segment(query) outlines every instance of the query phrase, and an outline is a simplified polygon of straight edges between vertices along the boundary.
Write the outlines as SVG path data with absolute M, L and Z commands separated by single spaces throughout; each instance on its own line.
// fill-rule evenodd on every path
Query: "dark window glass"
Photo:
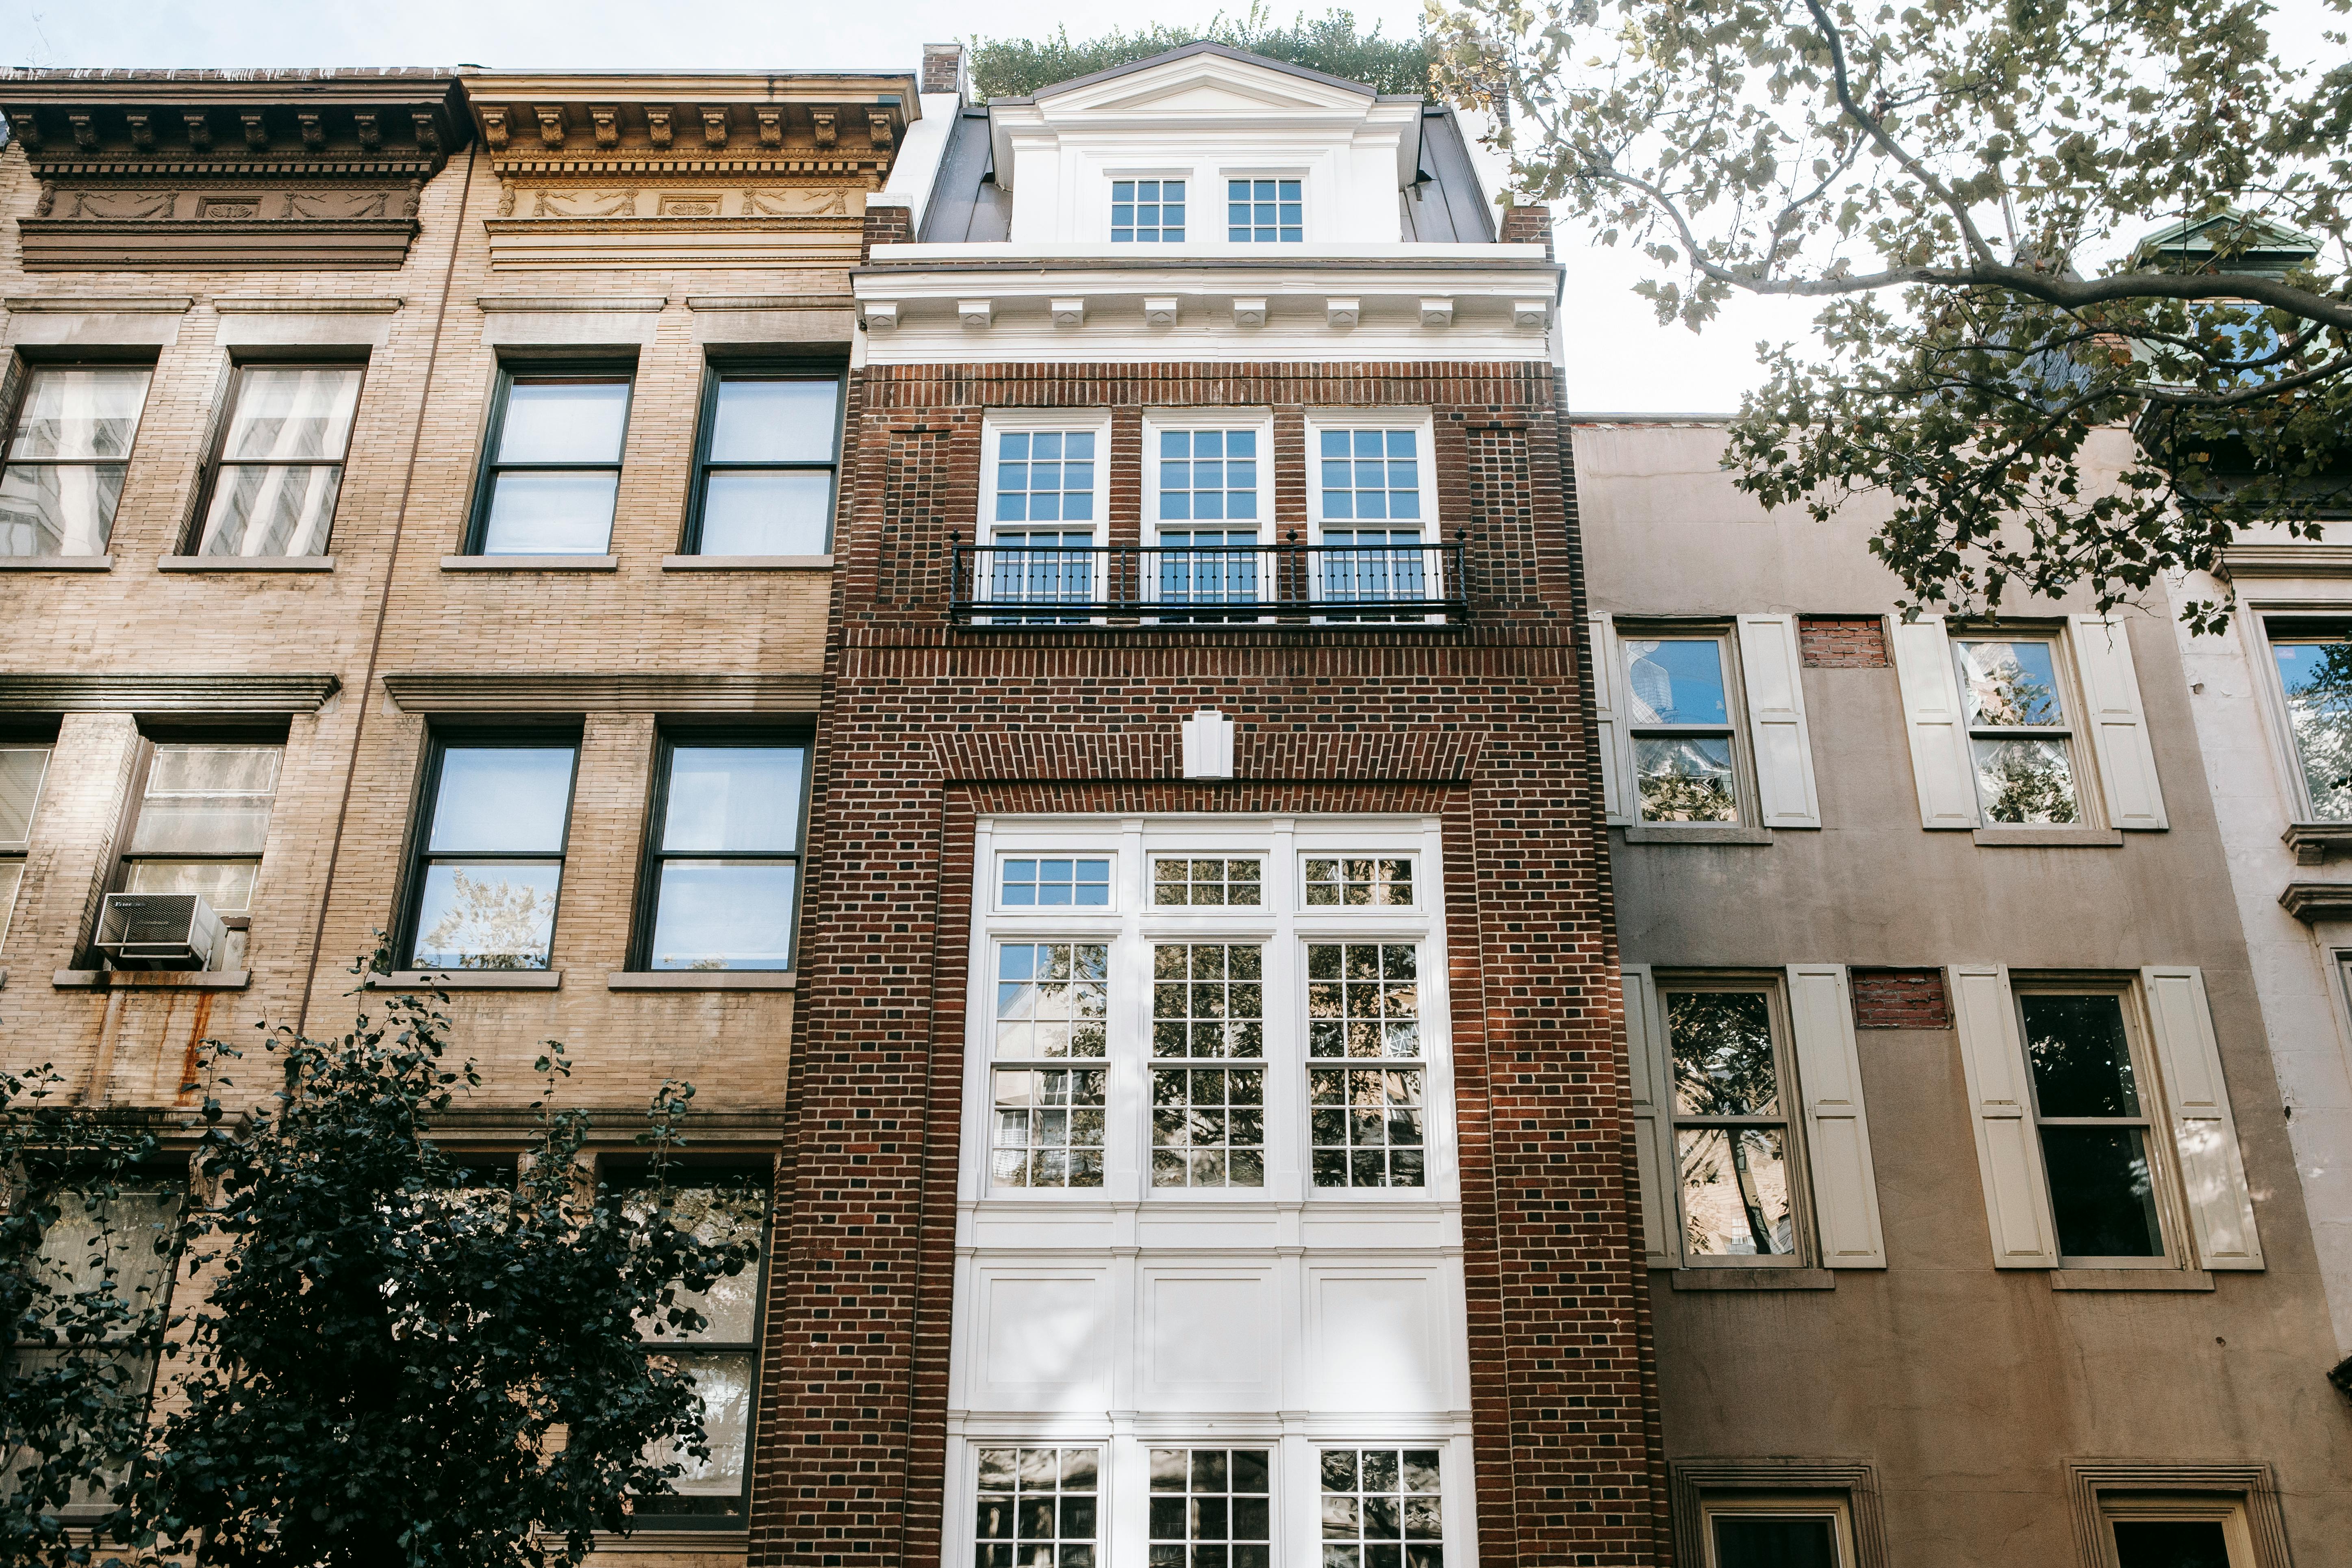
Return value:
M 1324 1449 L 1319 1452 L 1322 1568 L 1444 1568 L 1444 1554 L 1440 1450 Z
M 357 365 L 299 366 L 252 365 L 238 371 L 234 402 L 215 459 L 197 553 L 208 556 L 274 557 L 325 554 L 363 371 Z
M 2162 1257 L 2164 1251 L 2149 1153 L 2150 1121 L 2139 1088 L 2118 996 L 2029 994 L 2020 997 L 2045 1164 L 2062 1255 L 2071 1258 Z
M 659 819 L 652 847 L 652 910 L 646 967 L 656 970 L 789 970 L 793 964 L 805 784 L 805 747 L 769 743 L 670 741 L 663 748 Z
M 42 367 L 30 372 L 5 447 L 0 447 L 0 556 L 97 555 L 105 553 L 152 374 L 147 367 Z
M 438 746 L 413 885 L 409 965 L 422 969 L 543 969 L 549 966 L 577 749 L 572 744 L 504 745 L 451 742 Z
M 1781 1518 L 1718 1514 L 1713 1519 L 1717 1568 L 1838 1568 L 1834 1521 L 1827 1518 Z
M 542 374 L 509 373 L 502 376 L 480 500 L 479 554 L 602 554 L 609 546 L 633 384 L 628 374 Z
M 1094 1568 L 1097 1559 L 1098 1450 L 1092 1448 L 983 1448 L 977 1452 L 976 1568 Z
M 1271 1533 L 1268 1449 L 1153 1448 L 1150 1452 L 1150 1568 L 1271 1568 Z
M 1675 1087 L 1674 1121 L 1685 1247 L 1694 1257 L 1785 1257 L 1794 1254 L 1795 1230 L 1787 1109 L 1774 1040 L 1769 995 L 1762 991 L 1676 991 L 1665 996 Z
M 707 393 L 690 552 L 709 555 L 818 555 L 830 550 L 840 411 L 839 376 L 728 368 L 712 372 Z
M 2118 1568 L 2231 1568 L 2223 1525 L 2219 1521 L 2116 1521 L 2114 1525 Z

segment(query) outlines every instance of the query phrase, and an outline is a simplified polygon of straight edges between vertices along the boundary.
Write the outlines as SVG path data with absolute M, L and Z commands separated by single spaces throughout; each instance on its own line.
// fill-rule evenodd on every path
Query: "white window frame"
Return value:
M 1312 169 L 1306 165 L 1265 165 L 1219 166 L 1214 172 L 1216 220 L 1214 230 L 1216 243 L 1233 248 L 1255 251 L 1270 247 L 1276 250 L 1289 241 L 1234 241 L 1231 239 L 1229 181 L 1237 180 L 1297 180 L 1301 186 L 1301 249 L 1319 243 L 1324 237 L 1317 218 L 1323 205 Z
M 1618 705 L 1622 738 L 1619 744 L 1628 842 L 1766 842 L 1750 730 L 1746 678 L 1736 622 L 1727 617 L 1619 617 L 1613 619 L 1610 639 L 1612 681 L 1622 696 Z M 1646 820 L 1642 816 L 1632 701 L 1630 642 L 1644 640 L 1713 640 L 1717 644 L 1722 670 L 1738 820 L 1730 823 L 1683 823 Z M 1668 733 L 1687 727 L 1664 727 Z
M 1661 1035 L 1658 1045 L 1666 1079 L 1667 1102 L 1659 1108 L 1665 1123 L 1666 1147 L 1675 1158 L 1669 1182 L 1682 1268 L 1808 1268 L 1820 1267 L 1812 1201 L 1812 1172 L 1804 1123 L 1806 1100 L 1800 1079 L 1790 1002 L 1782 975 L 1776 972 L 1667 970 L 1654 973 Z M 1673 1102 L 1673 1041 L 1667 999 L 1675 993 L 1764 994 L 1772 1037 L 1779 1122 L 1783 1133 L 1782 1163 L 1790 1186 L 1791 1252 L 1779 1255 L 1702 1255 L 1692 1252 L 1685 1241 L 1687 1224 L 1679 1163 L 1679 1134 L 1686 1121 L 1699 1127 L 1720 1124 L 1711 1118 L 1687 1118 Z M 1748 1122 L 1770 1121 L 1770 1117 L 1734 1119 Z
M 984 1205 L 1185 1203 L 1261 1209 L 1279 1205 L 1439 1205 L 1458 1201 L 1459 1181 L 1443 898 L 1416 887 L 1417 907 L 1305 908 L 1302 864 L 1306 855 L 1414 857 L 1417 882 L 1444 864 L 1438 819 L 1406 816 L 1297 818 L 1178 816 L 1144 820 L 1097 817 L 990 819 L 976 835 L 974 864 L 998 878 L 1003 859 L 1038 854 L 1114 858 L 1112 906 L 1106 910 L 1002 908 L 998 889 L 974 902 L 990 912 L 974 921 L 969 964 L 965 1140 L 960 1184 L 964 1201 Z M 996 947 L 1005 941 L 1096 941 L 1110 945 L 1105 1185 L 1087 1189 L 998 1189 L 991 1178 Z M 1264 947 L 1265 1184 L 1259 1188 L 1152 1186 L 1150 1178 L 1152 948 L 1160 942 L 1222 942 Z M 1308 1058 L 1306 969 L 1308 943 L 1333 940 L 1415 945 L 1423 1081 L 1424 1173 L 1420 1187 L 1316 1187 L 1312 1179 L 1307 1089 Z M 1151 859 L 1172 856 L 1263 858 L 1260 906 L 1154 906 L 1150 900 Z
M 1174 165 L 1101 165 L 1097 171 L 1100 182 L 1092 194 L 1098 211 L 1086 215 L 1088 237 L 1117 247 L 1121 253 L 1131 247 L 1140 255 L 1148 256 L 1157 251 L 1185 252 L 1200 243 L 1197 210 L 1201 171 L 1197 167 Z M 1180 180 L 1187 185 L 1185 238 L 1180 241 L 1113 241 L 1111 236 L 1115 181 Z M 1224 207 L 1221 199 L 1217 210 L 1222 213 Z
M 1274 511 L 1274 421 L 1271 408 L 1241 405 L 1229 408 L 1213 407 L 1150 410 L 1143 418 L 1144 475 L 1142 532 L 1147 545 L 1159 542 L 1162 521 L 1159 507 L 1161 459 L 1160 437 L 1162 432 L 1249 429 L 1258 437 L 1257 518 L 1254 520 L 1262 547 L 1278 543 Z
M 972 543 L 993 549 L 1000 522 L 996 517 L 1001 436 L 1013 433 L 1088 432 L 1096 436 L 1091 516 L 1087 521 L 1091 548 L 1099 550 L 1108 543 L 1108 472 L 1110 465 L 1111 417 L 1108 408 L 989 409 L 982 420 L 982 483 Z M 978 617 L 982 622 L 1050 624 L 1050 601 L 1041 600 L 1037 613 Z M 1094 587 L 1099 595 L 1107 563 L 1094 556 Z M 1060 617 L 1067 624 L 1102 624 L 1102 617 Z M 1002 527 L 1028 531 L 1046 524 L 1006 521 Z
M 2275 656 L 2278 642 L 2304 640 L 2292 628 L 2274 628 L 2271 623 L 2335 624 L 2346 642 L 2352 643 L 2352 599 L 2336 602 L 2317 601 L 2266 602 L 2248 600 L 2241 604 L 2241 619 L 2244 626 L 2250 661 L 2256 667 L 2255 681 L 2283 778 L 2284 806 L 2289 823 L 2338 826 L 2317 816 L 2312 803 L 2305 766 Z
M 1699 1560 L 1705 1568 L 1721 1568 L 1714 1521 L 1722 1517 L 1829 1519 L 1832 1521 L 1838 1568 L 1855 1568 L 1858 1560 L 1851 1500 L 1845 1495 L 1800 1492 L 1744 1491 L 1710 1494 L 1701 1497 Z
M 2090 732 L 2091 717 L 2070 626 L 2022 621 L 2015 626 L 1980 626 L 1963 622 L 1949 627 L 1948 655 L 1959 695 L 1958 721 L 1981 831 L 1992 834 L 2105 830 L 2108 826 L 2104 789 Z M 2077 819 L 2072 823 L 2002 823 L 1991 818 L 1976 763 L 1974 745 L 1981 730 L 1991 739 L 2063 739 L 2066 747 Z M 2035 643 L 2049 645 L 2061 709 L 2061 725 L 2012 727 L 1976 724 L 1969 716 L 1966 688 L 1959 688 L 1958 659 L 1962 644 L 2012 644 Z
M 28 866 L 30 843 L 39 813 L 48 769 L 54 760 L 54 741 L 0 741 L 0 752 L 38 752 L 42 760 L 26 815 L 26 838 L 20 842 L 0 842 L 0 874 L 9 875 L 9 879 L 0 890 L 0 952 L 4 952 L 15 909 L 22 894 L 23 879 Z
M 1319 547 L 1326 543 L 1327 525 L 1323 505 L 1321 436 L 1331 430 L 1410 430 L 1419 433 L 1416 457 L 1422 516 L 1417 520 L 1423 547 L 1446 543 L 1436 486 L 1433 413 L 1428 408 L 1363 407 L 1308 409 L 1304 421 L 1303 456 L 1306 471 L 1308 530 L 1307 543 Z M 1307 564 L 1308 600 L 1319 602 L 1323 568 L 1318 556 Z M 1442 564 L 1426 578 L 1433 599 L 1449 597 L 1440 555 L 1433 558 Z M 1443 623 L 1443 616 L 1415 616 L 1400 613 L 1391 620 L 1370 624 L 1395 626 Z M 1347 530 L 1366 520 L 1335 520 Z

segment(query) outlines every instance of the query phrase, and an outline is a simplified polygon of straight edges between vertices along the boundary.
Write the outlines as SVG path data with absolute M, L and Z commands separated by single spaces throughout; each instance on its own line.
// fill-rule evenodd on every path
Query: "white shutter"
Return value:
M 2148 967 L 2142 973 L 2157 1058 L 2164 1087 L 2200 1263 L 2206 1269 L 2260 1269 L 2263 1268 L 2252 1208 L 2201 973 L 2195 967 Z
M 1828 1268 L 1885 1268 L 1886 1263 L 1846 970 L 1841 965 L 1790 965 L 1788 971 L 1797 1071 L 1801 1096 L 1821 1260 Z
M 1973 829 L 1979 826 L 1979 813 L 1965 721 L 1943 618 L 1924 616 L 1913 623 L 1891 622 L 1890 649 L 1897 673 L 1923 825 L 1927 829 Z
M 1681 1256 L 1672 1112 L 1670 1049 L 1650 965 L 1626 963 L 1622 972 L 1631 1099 L 1647 1261 L 1651 1268 L 1679 1268 Z
M 1626 731 L 1617 695 L 1622 680 L 1619 648 L 1612 620 L 1606 616 L 1590 617 L 1590 640 L 1595 707 L 1598 721 L 1595 741 L 1601 758 L 1606 824 L 1613 826 L 1630 826 L 1633 820 L 1628 792 L 1629 761 L 1625 749 Z
M 1763 826 L 1769 828 L 1818 828 L 1822 826 L 1801 689 L 1800 654 L 1794 616 L 1744 614 L 1738 618 L 1739 647 Z
M 2118 618 L 2071 616 L 2073 647 L 2087 710 L 2085 717 L 2111 826 L 2126 830 L 2165 829 L 2168 823 L 2125 622 Z
M 2052 1214 L 2033 1119 L 2028 1073 L 2005 968 L 1998 966 L 1952 966 L 1947 973 L 1966 1076 L 1996 1268 L 2054 1268 L 2058 1262 Z

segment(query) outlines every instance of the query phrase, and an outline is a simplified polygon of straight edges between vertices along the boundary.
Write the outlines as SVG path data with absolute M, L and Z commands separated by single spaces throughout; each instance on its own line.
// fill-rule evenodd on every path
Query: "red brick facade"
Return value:
M 1806 668 L 1889 668 L 1884 620 L 1878 616 L 1806 616 L 1799 617 L 1801 660 Z
M 751 1562 L 836 1568 L 929 1568 L 939 1563 L 973 820 L 1006 812 L 1417 812 L 1444 821 L 1481 1553 L 1491 1566 L 1651 1563 L 1663 1539 L 1664 1505 L 1642 1246 L 1631 1228 L 1614 946 L 1578 638 L 1580 595 L 1552 374 L 1540 363 L 929 366 L 867 371 L 855 393 L 817 799 L 793 1087 L 792 1199 L 774 1274 L 762 1430 L 790 1436 L 761 1445 Z M 986 407 L 1110 407 L 1108 540 L 1134 542 L 1141 514 L 1141 410 L 1204 404 L 1273 408 L 1275 528 L 1306 525 L 1305 410 L 1336 405 L 1431 407 L 1443 531 L 1467 531 L 1469 624 L 1421 628 L 972 628 L 948 623 L 950 530 L 972 537 Z M 1236 725 L 1234 780 L 1182 780 L 1178 721 L 1202 705 L 1221 708 Z
M 1937 969 L 1855 969 L 1850 973 L 1856 1025 L 1861 1029 L 1948 1029 L 1954 1026 L 1942 972 Z

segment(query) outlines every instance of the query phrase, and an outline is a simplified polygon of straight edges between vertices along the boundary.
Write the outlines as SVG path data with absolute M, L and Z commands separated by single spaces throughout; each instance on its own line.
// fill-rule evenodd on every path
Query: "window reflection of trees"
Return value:
M 2321 644 L 2287 644 L 2273 649 L 2281 675 L 2298 756 L 2305 775 L 2314 817 L 2325 821 L 2352 821 L 2352 641 Z
M 1674 1065 L 1678 1174 L 1686 1246 L 1694 1255 L 1787 1256 L 1795 1250 L 1787 1143 L 1769 998 L 1763 992 L 1669 992 L 1665 1004 Z

